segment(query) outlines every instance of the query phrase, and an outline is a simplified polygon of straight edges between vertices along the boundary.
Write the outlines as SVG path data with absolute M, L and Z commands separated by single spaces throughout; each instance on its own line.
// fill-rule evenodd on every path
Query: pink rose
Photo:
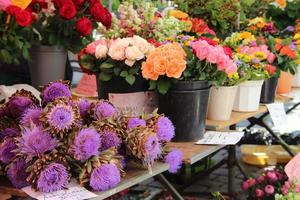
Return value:
M 237 72 L 237 66 L 235 62 L 234 64 L 232 60 L 230 60 L 229 64 L 230 62 L 229 66 L 225 69 L 226 74 L 232 74 Z
M 264 182 L 265 178 L 263 175 L 261 175 L 257 178 L 257 182 L 260 183 Z
M 145 39 L 135 35 L 135 36 L 132 37 L 131 45 L 132 43 L 132 45 L 137 47 L 144 55 L 148 54 L 152 49 L 153 51 L 153 46 L 146 40 Z
M 262 198 L 264 195 L 264 191 L 260 189 L 256 189 L 255 192 L 257 198 Z
M 281 191 L 284 195 L 287 195 L 289 191 L 289 189 L 291 186 L 289 181 L 285 181 L 284 185 L 282 186 Z
M 293 157 L 285 167 L 285 171 L 290 181 L 294 180 L 294 178 L 297 182 L 298 186 L 300 186 L 300 153 L 299 153 L 294 157 Z
M 197 57 L 202 61 L 202 60 L 206 59 L 207 55 L 208 56 L 210 48 L 209 48 L 210 46 L 206 41 L 200 40 L 199 41 L 192 43 L 192 48 L 195 52 Z
M 249 179 L 248 179 L 242 183 L 242 188 L 245 192 L 247 190 L 254 185 L 255 185 L 256 182 L 255 179 L 251 178 Z
M 268 194 L 273 194 L 275 190 L 273 186 L 271 185 L 266 185 L 264 189 L 264 191 Z
M 207 59 L 207 61 L 211 63 L 216 64 L 218 60 L 220 55 L 219 53 L 220 52 L 215 49 L 217 48 L 212 47 L 214 48 L 210 48 L 209 51 L 209 52 L 206 59 Z
M 12 0 L 0 0 L 0 12 L 2 10 L 6 10 L 7 7 L 12 4 L 11 1 Z
M 278 180 L 278 178 L 275 172 L 273 171 L 268 171 L 266 175 L 268 179 L 272 182 L 274 182 Z
M 275 54 L 271 53 L 269 53 L 267 57 L 267 60 L 270 64 L 273 63 L 276 57 Z
M 99 59 L 106 58 L 108 50 L 108 49 L 107 45 L 100 44 L 96 46 L 95 55 L 96 58 Z
M 99 40 L 97 40 L 87 45 L 87 47 L 85 49 L 86 53 L 93 55 L 94 55 L 96 50 L 96 46 L 99 44 L 106 44 L 105 40 L 103 39 Z
M 109 49 L 108 54 L 113 60 L 120 60 L 118 61 L 125 60 L 126 58 L 125 51 L 126 49 L 129 45 L 130 39 L 126 38 L 120 39 L 120 38 L 112 42 L 112 43 Z

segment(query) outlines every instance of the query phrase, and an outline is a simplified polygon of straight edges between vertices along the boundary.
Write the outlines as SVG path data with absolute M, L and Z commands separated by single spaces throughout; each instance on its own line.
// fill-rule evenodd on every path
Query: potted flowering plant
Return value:
M 19 64 L 21 59 L 29 60 L 29 50 L 31 46 L 30 42 L 28 40 L 25 36 L 26 31 L 27 31 L 35 19 L 32 11 L 26 10 L 27 5 L 23 5 L 23 3 L 14 2 L 8 1 L 1 1 L 0 4 L 0 62 L 7 64 Z
M 153 45 L 148 42 L 144 39 L 136 35 L 132 37 L 122 38 L 111 40 L 101 39 L 91 43 L 79 53 L 78 57 L 79 63 L 84 72 L 93 73 L 97 74 L 98 90 L 99 98 L 103 98 L 108 99 L 109 93 L 123 93 L 138 92 L 147 90 L 147 84 L 142 79 L 140 74 L 141 70 L 141 63 L 153 48 Z
M 218 71 L 224 71 L 227 73 L 236 72 L 236 66 L 233 61 L 224 51 L 222 47 L 218 45 L 213 45 L 209 44 L 214 41 L 204 37 L 196 40 L 188 35 L 183 37 L 179 37 L 178 42 L 169 42 L 158 47 L 147 56 L 147 60 L 142 65 L 142 73 L 143 77 L 150 80 L 150 89 L 157 89 L 159 93 L 159 110 L 169 116 L 176 126 L 176 134 L 174 140 L 179 141 L 195 141 L 202 137 L 205 129 L 205 125 L 210 85 L 209 81 L 212 80 L 212 75 Z M 206 51 L 206 54 L 201 53 Z
M 34 16 L 38 19 L 34 22 L 30 31 L 30 36 L 34 45 L 31 51 L 32 62 L 30 64 L 30 68 L 32 83 L 35 86 L 43 85 L 50 81 L 56 80 L 65 78 L 64 77 L 65 68 L 67 56 L 67 50 L 77 53 L 82 48 L 90 41 L 92 41 L 91 31 L 98 26 L 97 23 L 100 22 L 109 28 L 111 24 L 111 13 L 105 8 L 104 8 L 99 0 L 91 1 L 86 0 L 82 1 L 68 0 L 51 0 L 49 1 L 32 1 L 28 8 L 37 14 Z

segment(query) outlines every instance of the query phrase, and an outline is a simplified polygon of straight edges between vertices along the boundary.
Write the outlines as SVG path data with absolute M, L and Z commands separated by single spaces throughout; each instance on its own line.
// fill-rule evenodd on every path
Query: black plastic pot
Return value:
M 121 77 L 114 77 L 109 81 L 100 81 L 97 75 L 97 83 L 98 97 L 101 99 L 108 99 L 109 97 L 109 93 L 131 93 L 138 92 L 147 91 L 149 86 L 147 81 L 143 79 L 140 77 L 136 77 L 136 80 L 133 85 L 131 85 L 125 81 L 125 79 Z
M 159 94 L 159 112 L 163 113 L 171 119 L 174 124 L 176 133 L 173 141 L 180 142 L 187 142 L 196 141 L 202 138 L 205 131 L 205 126 L 209 95 L 210 86 L 209 82 L 205 81 L 178 81 L 165 95 Z
M 276 77 L 272 77 L 272 78 L 265 80 L 262 87 L 260 102 L 266 104 L 273 103 L 275 99 L 276 89 L 278 81 L 278 78 Z

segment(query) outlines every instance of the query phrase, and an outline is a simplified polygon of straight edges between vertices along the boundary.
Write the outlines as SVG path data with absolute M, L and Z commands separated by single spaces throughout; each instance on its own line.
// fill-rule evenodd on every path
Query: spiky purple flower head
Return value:
M 94 169 L 91 174 L 90 181 L 90 185 L 94 190 L 99 191 L 104 191 L 116 186 L 121 180 L 121 177 L 120 172 L 118 168 L 115 164 L 104 164 L 99 167 Z
M 118 136 L 116 132 L 112 130 L 105 130 L 100 133 L 101 134 L 102 142 L 102 146 L 101 150 L 103 151 L 109 149 L 109 148 L 114 147 L 117 149 L 119 148 L 122 142 L 122 141 Z
M 69 177 L 68 172 L 65 166 L 59 163 L 52 163 L 42 170 L 37 181 L 37 189 L 42 192 L 52 192 L 60 190 L 66 188 L 66 185 L 67 187 L 69 181 Z
M 80 99 L 76 102 L 76 103 L 79 108 L 80 114 L 82 118 L 85 118 L 88 114 L 88 112 L 91 106 L 91 102 L 89 100 L 82 98 Z
M 13 160 L 16 156 L 17 155 L 13 152 L 17 147 L 17 146 L 12 138 L 6 138 L 0 145 L 0 161 L 2 161 L 2 163 L 7 164 Z
M 95 129 L 91 128 L 85 128 L 78 132 L 71 147 L 71 151 L 74 156 L 76 160 L 84 161 L 88 159 L 92 156 L 98 155 L 99 153 L 99 149 L 101 146 L 101 139 L 99 134 Z
M 8 128 L 3 129 L 5 130 L 0 131 L 0 140 L 2 140 L 6 137 L 14 137 L 20 135 L 20 130 L 14 127 L 10 127 Z
M 161 146 L 159 142 L 159 139 L 154 135 L 150 135 L 146 140 L 146 141 L 144 145 L 145 150 L 146 154 L 146 160 L 145 158 L 146 163 L 152 165 L 156 158 L 157 160 L 161 154 Z
M 93 107 L 93 115 L 92 117 L 96 120 L 106 119 L 115 115 L 117 112 L 116 108 L 110 103 L 106 101 L 98 101 Z
M 127 129 L 131 129 L 137 127 L 137 126 L 141 126 L 145 127 L 146 125 L 146 121 L 142 119 L 134 117 L 135 118 L 130 118 L 128 121 L 127 125 Z
M 29 108 L 38 104 L 38 102 L 36 98 L 30 92 L 23 90 L 19 91 L 18 91 L 12 95 L 9 99 L 7 103 L 7 107 L 12 117 L 17 118 L 21 117 L 24 111 Z
M 30 127 L 30 126 L 32 123 L 36 125 L 36 126 L 40 126 L 41 124 L 40 118 L 43 111 L 42 108 L 38 107 L 33 107 L 25 110 L 21 118 L 20 123 L 23 126 Z
M 157 137 L 158 137 L 160 141 L 165 142 L 169 142 L 174 137 L 175 133 L 175 129 L 173 124 L 169 118 L 162 116 L 158 118 L 156 126 L 157 130 Z
M 57 140 L 51 137 L 50 133 L 46 132 L 48 131 L 43 130 L 39 127 L 36 126 L 32 128 L 25 128 L 20 139 L 19 146 L 21 152 L 25 154 L 30 158 L 41 155 L 43 155 L 45 152 L 53 150 L 57 145 Z
M 19 159 L 14 160 L 9 166 L 8 164 L 7 176 L 10 181 L 14 187 L 19 188 L 19 189 L 25 187 L 29 185 L 29 184 L 26 180 L 27 176 L 28 178 L 29 173 L 26 172 L 27 167 L 29 167 L 29 163 L 26 163 L 25 160 L 19 158 Z
M 58 131 L 68 130 L 71 128 L 75 121 L 75 114 L 71 106 L 67 105 L 57 104 L 59 105 L 55 105 L 48 114 L 48 122 L 50 126 L 54 128 Z
M 45 86 L 43 89 L 41 96 L 42 102 L 44 105 L 58 98 L 63 97 L 69 98 L 72 97 L 72 94 L 69 87 L 68 83 L 65 83 L 61 81 L 55 81 L 57 82 L 52 82 Z
M 165 162 L 168 163 L 169 167 L 169 172 L 172 173 L 176 173 L 181 167 L 183 158 L 183 154 L 182 151 L 177 150 L 173 150 L 167 154 L 165 158 Z

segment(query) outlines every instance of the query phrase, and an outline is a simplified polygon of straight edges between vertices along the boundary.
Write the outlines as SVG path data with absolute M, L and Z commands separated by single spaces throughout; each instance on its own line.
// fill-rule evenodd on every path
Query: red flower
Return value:
M 21 11 L 22 9 L 19 7 L 12 5 L 11 5 L 6 8 L 6 12 L 10 15 L 15 16 L 15 14 Z
M 233 58 L 233 53 L 230 47 L 226 46 L 222 46 L 225 54 L 228 55 L 232 60 Z
M 202 34 L 206 34 L 209 33 L 207 34 L 215 35 L 215 33 L 212 29 L 211 30 L 208 26 L 204 21 L 205 20 L 195 18 L 193 19 L 192 20 L 192 31 L 200 35 Z
M 61 7 L 65 4 L 71 3 L 72 4 L 73 4 L 72 0 L 53 0 L 53 1 L 55 5 L 56 6 L 60 8 Z
M 84 17 L 81 18 L 76 21 L 76 30 L 80 35 L 85 36 L 89 36 L 92 31 L 93 27 L 92 23 L 88 18 Z
M 103 9 L 104 9 L 102 4 L 99 2 L 90 2 L 90 12 L 92 16 L 95 20 L 95 21 L 100 22 L 102 13 L 103 13 Z
M 61 16 L 66 19 L 69 20 L 75 17 L 76 13 L 77 13 L 75 5 L 71 2 L 72 3 L 68 2 L 66 3 L 65 3 L 60 7 L 59 11 Z
M 161 42 L 160 44 L 157 40 L 151 38 L 151 39 L 146 40 L 148 41 L 148 42 L 156 47 L 157 47 L 161 46 Z
M 270 75 L 274 75 L 276 72 L 276 67 L 272 65 L 268 64 L 265 65 L 265 69 Z
M 73 0 L 73 2 L 76 6 L 80 7 L 81 6 L 85 3 L 85 0 Z
M 216 46 L 217 44 L 217 42 L 209 38 L 202 36 L 201 37 L 200 36 L 198 40 L 203 40 L 207 41 L 207 43 L 213 46 Z
M 101 4 L 101 1 L 97 0 L 89 0 L 90 5 L 93 5 L 99 3 Z
M 31 24 L 33 20 L 32 14 L 26 10 L 19 10 L 21 11 L 17 11 L 15 14 L 16 21 L 18 25 L 25 27 L 31 25 Z

